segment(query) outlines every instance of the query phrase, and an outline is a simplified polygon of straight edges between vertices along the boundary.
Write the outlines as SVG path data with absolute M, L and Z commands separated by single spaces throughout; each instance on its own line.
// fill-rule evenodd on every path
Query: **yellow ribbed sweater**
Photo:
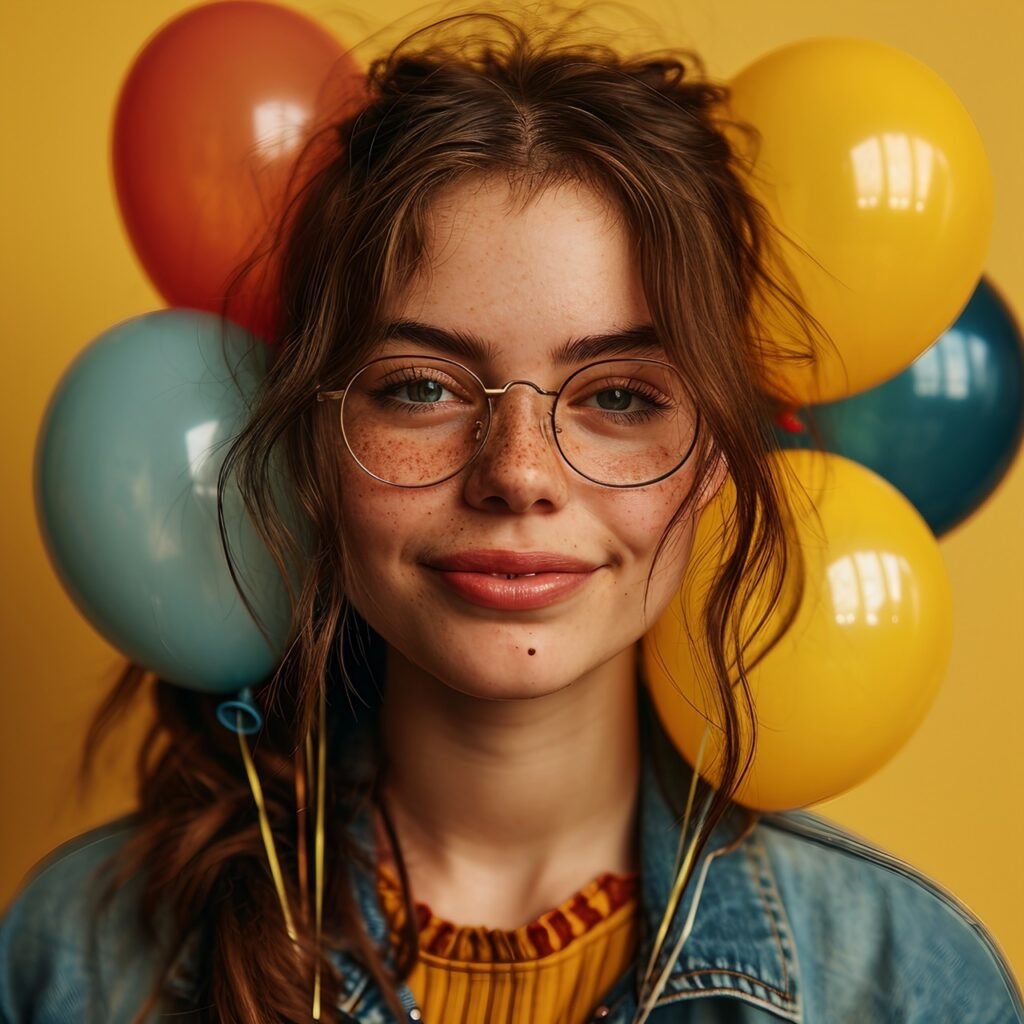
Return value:
M 638 874 L 603 873 L 558 905 L 528 924 L 509 930 L 453 924 L 434 915 L 428 905 L 414 901 L 419 929 L 419 959 L 407 982 L 422 1011 L 424 1024 L 584 1024 L 599 1004 L 602 997 L 633 960 L 638 933 Z M 406 917 L 399 880 L 393 867 L 382 860 L 378 865 L 378 890 L 394 943 Z

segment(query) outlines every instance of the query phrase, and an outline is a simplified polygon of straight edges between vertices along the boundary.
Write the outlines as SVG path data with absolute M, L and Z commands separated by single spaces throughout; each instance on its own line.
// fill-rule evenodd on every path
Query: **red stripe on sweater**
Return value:
M 550 939 L 546 930 L 543 925 L 535 923 L 528 926 L 527 933 L 530 940 L 536 949 L 538 956 L 546 956 L 551 954 L 553 950 L 551 944 Z

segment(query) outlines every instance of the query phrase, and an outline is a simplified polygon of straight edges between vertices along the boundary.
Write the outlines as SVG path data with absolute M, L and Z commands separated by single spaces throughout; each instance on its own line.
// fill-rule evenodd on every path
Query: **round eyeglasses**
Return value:
M 317 401 L 340 400 L 340 428 L 345 444 L 360 468 L 379 481 L 400 487 L 424 487 L 443 482 L 462 471 L 484 448 L 491 428 L 494 397 L 521 383 L 554 400 L 550 414 L 554 441 L 562 457 L 574 471 L 594 483 L 611 487 L 638 487 L 656 483 L 678 470 L 691 455 L 698 435 L 699 413 L 675 367 L 660 360 L 642 358 L 600 360 L 574 371 L 555 392 L 526 380 L 513 380 L 497 388 L 488 388 L 468 367 L 446 358 L 412 355 L 378 357 L 359 368 L 343 390 L 318 390 Z

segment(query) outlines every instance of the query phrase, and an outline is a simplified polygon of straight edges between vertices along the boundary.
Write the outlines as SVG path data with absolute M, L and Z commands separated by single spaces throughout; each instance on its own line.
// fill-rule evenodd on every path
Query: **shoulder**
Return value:
M 876 1006 L 877 1019 L 922 1024 L 935 1021 L 970 1021 L 974 1024 L 1024 1024 L 1024 1009 L 1013 973 L 990 933 L 968 908 L 928 876 L 852 832 L 815 814 L 804 811 L 762 815 L 756 833 L 766 852 L 794 936 L 809 1019 L 846 1020 L 835 1011 L 845 1003 Z M 817 1004 L 821 1018 L 811 1011 Z
M 103 869 L 135 830 L 136 818 L 128 814 L 73 838 L 50 852 L 29 873 L 0 920 L 0 1019 L 6 1024 L 49 1024 L 58 1021 L 130 1021 L 129 1004 L 136 1010 L 148 988 L 143 943 L 137 927 L 138 907 L 138 879 L 119 890 L 109 905 L 101 911 L 100 899 L 104 886 Z
M 9 926 L 12 915 L 16 917 L 28 910 L 61 907 L 68 909 L 82 903 L 100 870 L 132 833 L 135 823 L 135 815 L 125 815 L 81 834 L 56 847 L 40 860 L 27 874 L 4 917 L 5 930 Z

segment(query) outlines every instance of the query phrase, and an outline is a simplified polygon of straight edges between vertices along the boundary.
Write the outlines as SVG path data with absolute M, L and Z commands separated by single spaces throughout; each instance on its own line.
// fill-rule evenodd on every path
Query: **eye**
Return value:
M 466 389 L 440 371 L 434 368 L 409 366 L 386 374 L 371 390 L 372 397 L 384 403 L 395 403 L 399 405 L 428 407 L 462 399 Z
M 627 388 L 604 388 L 592 396 L 596 401 L 598 407 L 607 411 L 618 412 L 630 411 L 636 401 L 640 396 Z
M 397 395 L 403 397 L 412 402 L 433 403 L 440 401 L 446 390 L 438 381 L 430 379 L 421 379 L 400 386 L 396 388 Z
M 584 408 L 596 409 L 610 413 L 643 413 L 666 409 L 672 406 L 672 400 L 650 385 L 641 381 L 624 381 L 605 380 L 600 388 L 592 385 L 588 388 L 589 394 L 574 403 Z

